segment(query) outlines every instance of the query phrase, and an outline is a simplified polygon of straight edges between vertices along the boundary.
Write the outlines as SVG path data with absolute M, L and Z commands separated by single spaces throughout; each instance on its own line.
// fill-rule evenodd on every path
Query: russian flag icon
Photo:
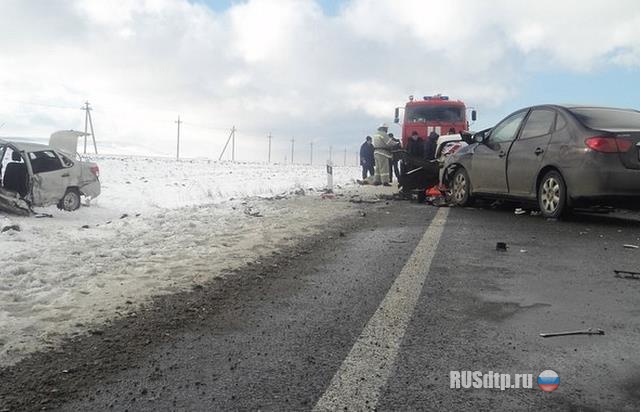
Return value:
M 539 374 L 537 381 L 538 385 L 540 389 L 546 392 L 551 392 L 555 391 L 558 387 L 560 383 L 560 379 L 558 375 L 555 371 L 549 370 L 545 370 Z

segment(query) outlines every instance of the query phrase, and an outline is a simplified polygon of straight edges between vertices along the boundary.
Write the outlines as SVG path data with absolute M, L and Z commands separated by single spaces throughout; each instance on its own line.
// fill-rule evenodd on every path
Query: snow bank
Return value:
M 202 159 L 178 161 L 164 158 L 104 157 L 95 159 L 100 166 L 104 195 L 96 199 L 101 207 L 120 209 L 125 208 L 143 211 L 150 208 L 172 208 L 195 205 L 217 203 L 233 198 L 273 195 L 296 188 L 322 188 L 326 183 L 326 166 L 290 165 L 272 165 L 256 163 L 242 163 L 218 162 Z M 351 167 L 335 169 L 334 183 L 341 184 L 352 182 L 359 173 L 359 169 Z
M 325 166 L 271 165 L 248 163 L 222 163 L 199 160 L 176 161 L 161 158 L 123 157 L 95 157 L 101 171 L 102 194 L 88 206 L 72 213 L 59 211 L 54 207 L 38 210 L 53 215 L 49 218 L 0 217 L 1 227 L 18 225 L 19 229 L 0 232 L 0 244 L 3 252 L 0 256 L 0 364 L 10 364 L 34 349 L 57 342 L 62 334 L 86 331 L 90 324 L 111 318 L 156 294 L 169 293 L 199 284 L 291 242 L 297 237 L 315 233 L 335 219 L 353 212 L 350 203 L 334 201 L 320 201 L 318 196 L 299 196 L 281 200 L 265 201 L 273 195 L 300 189 L 322 188 L 326 182 Z M 356 168 L 334 168 L 334 184 L 348 184 L 360 171 Z

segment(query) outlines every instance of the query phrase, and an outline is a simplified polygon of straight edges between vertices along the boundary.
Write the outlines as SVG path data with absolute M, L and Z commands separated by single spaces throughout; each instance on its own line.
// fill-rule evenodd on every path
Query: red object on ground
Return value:
M 428 197 L 435 197 L 442 196 L 442 192 L 435 186 L 433 186 L 427 189 L 426 188 L 425 195 Z

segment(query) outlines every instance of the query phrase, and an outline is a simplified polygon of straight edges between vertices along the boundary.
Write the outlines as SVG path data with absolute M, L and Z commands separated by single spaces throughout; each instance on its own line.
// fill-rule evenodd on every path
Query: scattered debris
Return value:
M 128 217 L 128 214 L 125 213 L 121 215 L 120 219 L 123 219 Z
M 346 236 L 344 232 L 342 231 L 339 232 L 339 237 L 344 237 Z
M 499 251 L 506 251 L 508 247 L 506 243 L 504 242 L 497 242 L 496 245 L 496 250 Z
M 529 252 L 525 249 L 520 249 L 520 253 L 526 253 Z
M 14 231 L 20 232 L 21 230 L 20 226 L 17 224 L 10 224 L 12 225 L 7 225 L 3 227 L 2 226 L 1 232 L 3 233 L 11 230 Z
M 540 216 L 541 214 L 541 212 L 536 210 L 532 210 L 530 213 L 530 216 Z
M 366 217 L 366 215 L 367 215 L 365 211 L 359 211 L 360 218 L 361 217 Z
M 527 213 L 526 210 L 525 210 L 521 208 L 516 208 L 514 212 L 515 215 L 523 215 Z
M 89 229 L 90 226 L 88 225 L 84 225 L 80 227 L 83 229 Z
M 560 332 L 540 333 L 539 335 L 544 338 L 551 337 L 563 336 L 576 335 L 605 335 L 604 330 L 600 329 L 593 330 L 592 328 L 587 328 L 589 329 L 582 330 L 570 331 Z
M 378 203 L 381 201 L 377 199 L 364 199 L 360 197 L 352 197 L 349 201 L 350 203 L 354 203 L 359 204 L 364 203 L 371 204 Z
M 615 276 L 615 277 L 619 278 L 640 280 L 640 272 L 627 271 L 621 270 L 614 270 Z
M 392 240 L 394 239 L 388 241 L 391 243 L 407 243 L 407 241 L 405 240 Z
M 48 213 L 38 213 L 33 216 L 36 218 L 53 218 L 53 215 Z
M 254 209 L 250 206 L 244 209 L 244 213 L 249 216 L 254 217 L 263 217 L 263 216 L 259 211 Z
M 639 249 L 640 247 L 640 246 L 631 244 L 627 244 L 623 245 L 624 248 L 631 249 Z

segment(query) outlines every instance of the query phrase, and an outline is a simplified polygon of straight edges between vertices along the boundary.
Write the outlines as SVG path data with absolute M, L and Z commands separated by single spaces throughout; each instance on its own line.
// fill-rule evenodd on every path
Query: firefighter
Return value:
M 360 152 L 360 163 L 362 167 L 362 178 L 366 180 L 368 176 L 374 176 L 374 147 L 372 143 L 372 136 L 366 136 L 366 141 L 361 145 Z
M 377 131 L 373 136 L 373 140 L 375 164 L 373 182 L 374 185 L 379 185 L 390 186 L 389 179 L 390 179 L 389 160 L 393 158 L 391 150 L 397 147 L 397 143 L 388 136 L 388 125 L 384 123 L 378 127 Z
M 396 178 L 399 178 L 400 174 L 398 167 L 398 161 L 401 159 L 397 150 L 392 150 L 392 157 L 389 161 L 389 183 L 393 183 L 393 176 L 395 172 Z M 399 148 L 401 143 L 400 141 L 394 137 L 393 133 L 388 133 L 389 138 L 393 141 L 396 145 L 395 149 Z

